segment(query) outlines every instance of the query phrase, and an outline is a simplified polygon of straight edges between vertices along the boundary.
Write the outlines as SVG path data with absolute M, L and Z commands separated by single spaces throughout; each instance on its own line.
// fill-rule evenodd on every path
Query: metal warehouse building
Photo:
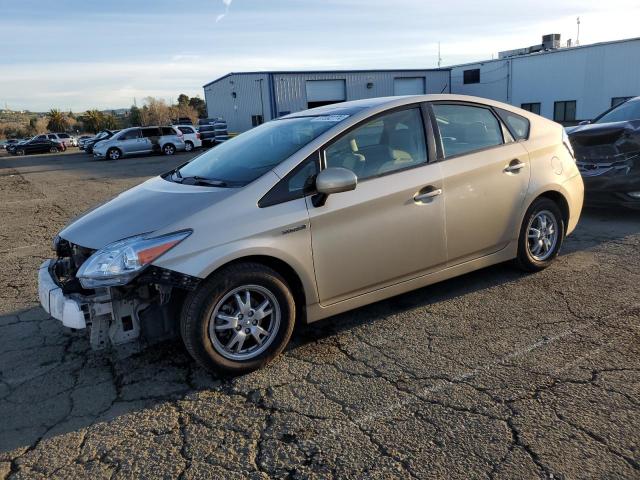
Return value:
M 226 120 L 230 131 L 241 132 L 261 123 L 292 112 L 336 102 L 383 96 L 432 93 L 453 93 L 479 96 L 505 102 L 534 112 L 568 125 L 592 118 L 614 105 L 630 97 L 640 96 L 640 38 L 600 43 L 582 46 L 561 46 L 559 34 L 544 35 L 541 44 L 525 48 L 501 52 L 498 59 L 471 63 L 439 69 L 409 70 L 375 70 L 230 73 L 203 86 L 209 117 L 221 117 Z
M 451 89 L 453 93 L 479 96 L 509 103 L 565 124 L 574 124 L 582 120 L 592 119 L 610 107 L 633 96 L 640 96 L 640 38 L 569 47 L 560 47 L 560 35 L 543 36 L 543 44 L 517 50 L 501 52 L 498 59 L 455 66 L 451 67 Z
M 253 72 L 231 73 L 211 82 L 203 87 L 209 116 L 225 118 L 230 132 L 242 132 L 265 121 L 290 113 L 318 106 L 344 101 L 383 96 L 449 92 L 449 69 L 419 70 L 336 71 L 294 72 Z

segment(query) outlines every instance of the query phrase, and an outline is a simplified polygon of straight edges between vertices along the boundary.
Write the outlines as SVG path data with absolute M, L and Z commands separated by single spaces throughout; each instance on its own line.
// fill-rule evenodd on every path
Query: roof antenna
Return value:
M 577 46 L 581 43 L 579 42 L 580 26 L 580 17 L 577 17 L 577 31 L 576 42 L 576 46 Z

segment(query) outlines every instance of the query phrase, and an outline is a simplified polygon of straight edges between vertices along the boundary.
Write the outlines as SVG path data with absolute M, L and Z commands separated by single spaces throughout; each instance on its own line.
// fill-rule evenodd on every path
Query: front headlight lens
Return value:
M 144 235 L 129 238 L 112 243 L 94 253 L 82 265 L 76 275 L 83 287 L 88 289 L 113 286 L 125 285 L 138 275 L 145 267 L 189 236 L 192 232 L 188 230 L 152 238 L 148 238 Z

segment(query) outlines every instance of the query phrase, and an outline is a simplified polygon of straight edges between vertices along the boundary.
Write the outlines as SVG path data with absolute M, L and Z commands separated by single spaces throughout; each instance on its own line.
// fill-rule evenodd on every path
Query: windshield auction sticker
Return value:
M 339 122 L 349 117 L 349 115 L 328 115 L 324 116 L 319 116 L 315 117 L 310 121 L 313 122 Z

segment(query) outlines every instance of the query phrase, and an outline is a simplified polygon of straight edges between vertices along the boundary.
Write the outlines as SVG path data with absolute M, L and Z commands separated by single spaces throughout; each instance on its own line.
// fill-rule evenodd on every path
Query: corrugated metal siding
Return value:
M 264 121 L 271 120 L 270 109 L 270 96 L 268 74 L 233 74 L 205 87 L 205 97 L 209 117 L 222 117 L 227 123 L 229 132 L 241 132 L 252 128 L 252 115 L 264 115 Z M 262 107 L 260 100 L 260 83 L 262 83 Z M 236 97 L 232 97 L 235 91 Z
M 421 77 L 425 78 L 426 89 L 427 93 L 439 93 L 443 91 L 448 94 L 449 70 L 437 71 L 405 71 L 399 70 L 390 72 L 372 71 L 368 72 L 334 72 L 312 73 L 282 73 L 274 74 L 275 96 L 278 113 L 301 111 L 307 108 L 306 85 L 306 80 L 345 80 L 346 85 L 347 101 L 367 98 L 389 96 L 394 95 L 394 79 L 404 77 Z M 371 82 L 371 88 L 366 87 Z

